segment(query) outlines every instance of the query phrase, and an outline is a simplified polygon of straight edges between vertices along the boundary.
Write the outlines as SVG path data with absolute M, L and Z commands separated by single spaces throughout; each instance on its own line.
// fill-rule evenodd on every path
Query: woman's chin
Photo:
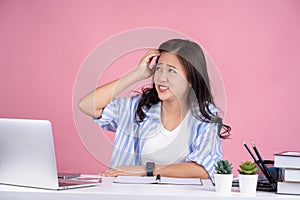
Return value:
M 171 98 L 170 97 L 170 96 L 166 94 L 163 94 L 159 93 L 158 96 L 161 101 L 165 101 Z

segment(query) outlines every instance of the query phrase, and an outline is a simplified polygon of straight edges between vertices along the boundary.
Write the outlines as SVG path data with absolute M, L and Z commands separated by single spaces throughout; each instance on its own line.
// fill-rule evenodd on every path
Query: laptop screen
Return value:
M 5 184 L 17 185 L 24 186 L 54 189 L 58 188 L 58 182 L 54 147 L 51 124 L 49 120 L 37 120 L 15 119 L 0 118 L 0 183 Z

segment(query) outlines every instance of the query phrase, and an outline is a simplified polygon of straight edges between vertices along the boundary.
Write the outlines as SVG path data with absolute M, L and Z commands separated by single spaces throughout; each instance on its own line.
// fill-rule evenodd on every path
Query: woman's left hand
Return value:
M 111 168 L 101 173 L 100 175 L 105 176 L 111 177 L 120 176 L 145 176 L 146 174 L 145 166 L 122 166 L 115 168 Z

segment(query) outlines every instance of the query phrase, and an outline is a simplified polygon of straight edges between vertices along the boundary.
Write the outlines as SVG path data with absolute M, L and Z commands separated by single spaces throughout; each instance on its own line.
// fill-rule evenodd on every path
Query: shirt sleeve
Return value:
M 124 129 L 131 123 L 134 121 L 135 113 L 140 97 L 140 95 L 135 95 L 137 96 L 118 98 L 114 98 L 103 110 L 101 118 L 95 119 L 94 120 L 95 122 L 105 129 L 114 132 L 116 132 L 118 127 L 122 127 Z
M 112 100 L 103 110 L 101 118 L 93 119 L 93 120 L 103 128 L 110 131 L 115 132 L 118 126 L 119 116 L 120 116 L 119 113 L 120 107 L 122 107 L 121 103 L 121 99 L 116 98 Z
M 213 176 L 215 172 L 215 165 L 218 160 L 222 159 L 221 139 L 218 135 L 218 124 L 214 123 L 204 122 L 199 122 L 199 123 L 196 129 L 197 129 L 197 133 L 191 145 L 191 152 L 187 158 L 186 159 L 187 162 L 194 162 L 204 167 L 205 171 L 206 170 L 210 177 L 214 177 Z M 212 106 L 211 107 L 211 112 L 215 113 L 218 110 Z

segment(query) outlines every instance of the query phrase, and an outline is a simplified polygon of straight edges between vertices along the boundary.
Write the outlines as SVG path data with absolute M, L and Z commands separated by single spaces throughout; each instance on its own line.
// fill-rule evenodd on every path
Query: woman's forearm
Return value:
M 198 178 L 205 179 L 209 178 L 209 176 L 205 169 L 201 166 L 193 162 L 187 162 L 183 163 L 167 165 L 156 165 L 156 168 L 153 174 L 155 177 L 159 174 L 162 176 L 167 177 L 188 178 Z M 145 166 L 138 165 L 140 166 L 122 166 L 108 169 L 102 172 L 101 175 L 106 176 L 113 176 L 111 177 L 120 176 L 146 176 L 147 174 L 145 167 Z
M 79 101 L 79 107 L 82 112 L 92 117 L 97 118 L 101 117 L 103 109 L 114 98 L 124 90 L 134 83 L 150 77 L 153 75 L 154 69 L 149 69 L 149 65 L 154 56 L 160 56 L 160 51 L 153 49 L 148 51 L 144 57 L 141 60 L 138 67 L 134 70 L 121 78 L 104 85 L 96 89 L 88 94 Z
M 100 87 L 99 87 L 82 98 L 79 102 L 79 107 L 82 112 L 92 117 L 97 118 L 101 117 L 102 112 L 104 107 L 114 98 L 124 90 L 136 82 L 141 80 L 139 76 L 136 75 L 136 71 L 134 70 L 121 78 L 106 84 Z
M 192 162 L 186 162 L 184 163 L 175 164 L 167 165 L 157 165 L 155 171 L 154 170 L 154 175 L 160 174 L 161 176 L 174 177 L 197 178 L 195 177 L 205 179 L 209 178 L 209 176 L 206 170 L 201 166 L 196 163 Z

